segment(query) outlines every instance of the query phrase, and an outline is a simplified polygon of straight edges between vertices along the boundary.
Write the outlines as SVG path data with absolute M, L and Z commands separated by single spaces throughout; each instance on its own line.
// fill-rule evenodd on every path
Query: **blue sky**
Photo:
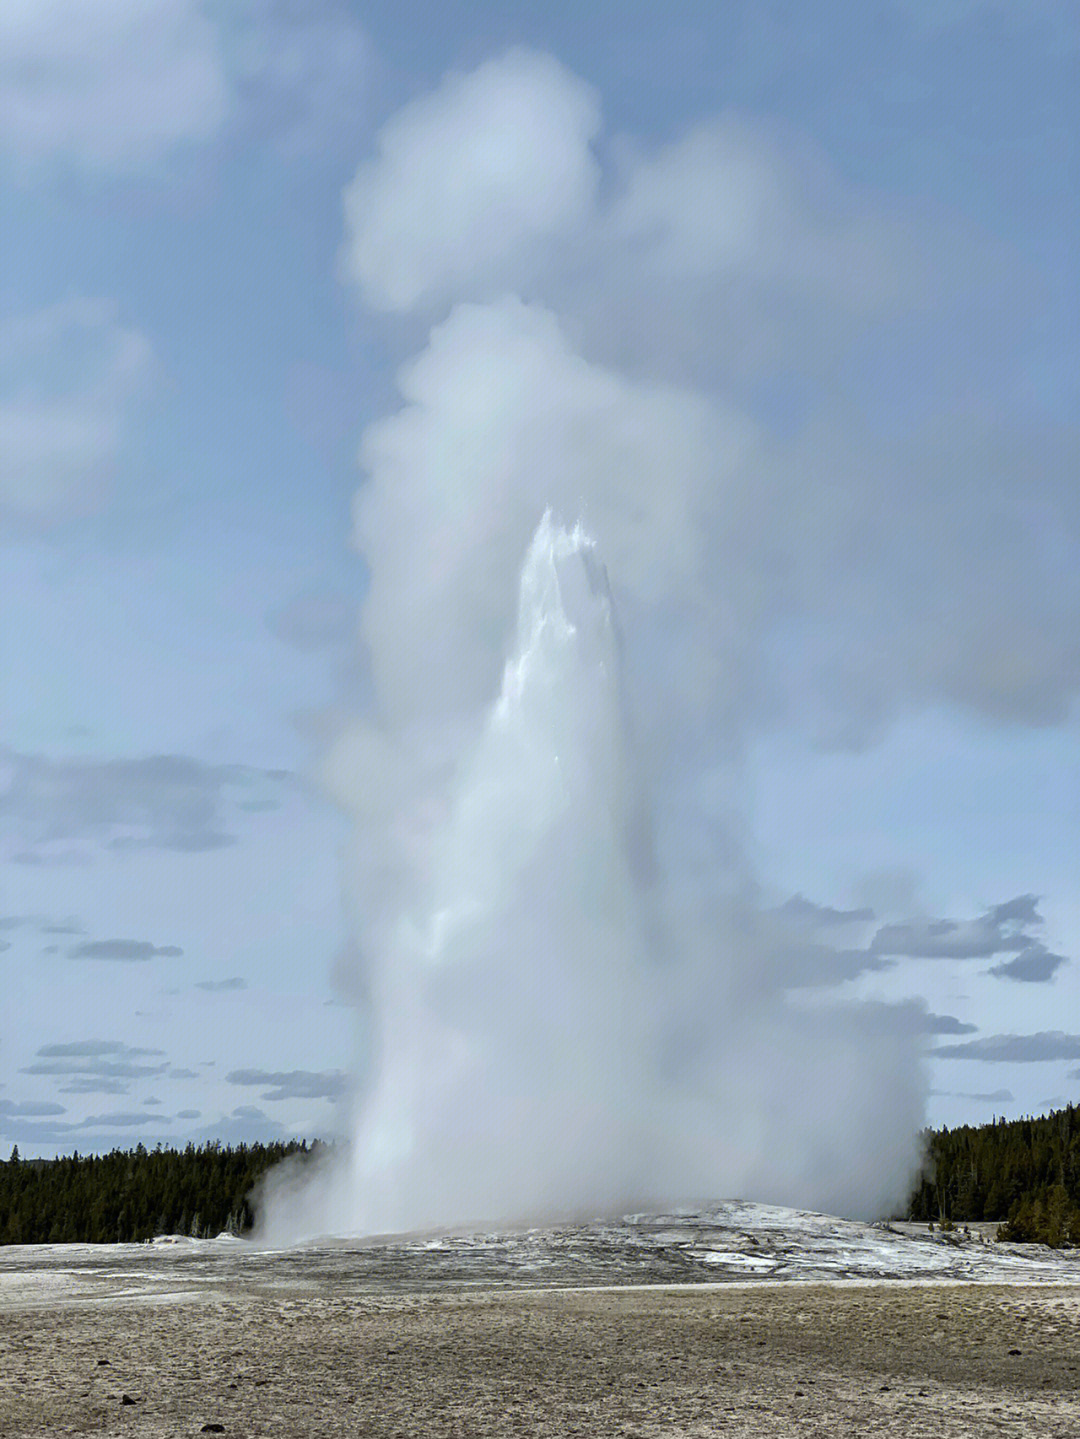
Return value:
M 359 1041 L 334 966 L 353 926 L 340 741 L 355 716 L 406 705 L 425 644 L 469 668 L 463 615 L 429 576 L 417 579 L 415 614 L 378 568 L 412 562 L 385 518 L 353 517 L 354 494 L 421 471 L 434 574 L 465 448 L 497 470 L 482 437 L 453 428 L 482 387 L 497 388 L 524 343 L 564 364 L 544 308 L 604 399 L 643 417 L 624 484 L 592 495 L 587 477 L 553 489 L 589 500 L 618 595 L 619 565 L 647 595 L 653 574 L 617 517 L 672 485 L 667 463 L 699 476 L 682 497 L 709 537 L 700 571 L 710 619 L 669 604 L 643 623 L 638 672 L 676 662 L 688 626 L 717 665 L 714 690 L 688 721 L 698 780 L 739 845 L 763 914 L 801 895 L 822 910 L 786 913 L 818 934 L 827 908 L 859 912 L 828 930 L 835 951 L 889 956 L 886 967 L 858 963 L 839 991 L 855 999 L 916 997 L 958 1024 L 930 1046 L 1025 1036 L 1029 1043 L 928 1057 L 934 1123 L 1025 1112 L 1080 1095 L 1080 747 L 1080 561 L 1076 93 L 1080 30 L 1073 7 L 1052 1 L 538 5 L 520 4 L 15 0 L 0 18 L 0 895 L 0 1144 L 31 1152 L 328 1131 Z M 490 438 L 546 426 L 510 391 Z M 511 168 L 489 192 L 483 145 L 506 133 Z M 676 524 L 653 526 L 674 571 L 690 551 Z

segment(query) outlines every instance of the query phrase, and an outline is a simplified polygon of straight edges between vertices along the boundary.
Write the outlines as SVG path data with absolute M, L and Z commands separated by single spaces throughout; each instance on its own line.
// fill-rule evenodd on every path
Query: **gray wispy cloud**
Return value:
M 800 922 L 810 927 L 825 927 L 872 922 L 875 917 L 873 910 L 868 908 L 840 909 L 816 903 L 797 893 L 777 909 L 776 913 L 785 918 Z
M 315 1072 L 301 1070 L 287 1071 L 268 1071 L 252 1069 L 238 1069 L 226 1074 L 228 1082 L 242 1086 L 260 1087 L 267 1090 L 259 1096 L 266 1102 L 294 1098 L 340 1098 L 348 1089 L 348 1077 L 340 1071 Z
M 146 1125 L 148 1117 L 145 1112 L 135 1111 L 115 1111 L 88 1116 L 80 1123 L 79 1128 L 110 1127 L 134 1127 Z M 155 1114 L 152 1119 L 156 1123 L 171 1123 L 169 1115 Z
M 167 1061 L 147 1064 L 147 1060 L 163 1054 L 161 1050 L 127 1045 L 119 1041 L 90 1039 L 43 1046 L 38 1050 L 34 1061 L 20 1071 L 25 1074 L 46 1075 L 65 1078 L 68 1082 L 61 1091 L 65 1093 L 127 1093 L 132 1081 L 163 1073 L 168 1067 Z
M 755 930 L 755 946 L 760 958 L 778 984 L 791 989 L 807 989 L 839 985 L 865 972 L 882 970 L 891 966 L 891 958 L 851 944 L 848 931 L 853 925 L 871 922 L 874 914 L 868 910 L 843 910 L 814 902 L 797 893 L 778 907 L 747 918 Z
M 966 1092 L 935 1090 L 931 1091 L 936 1096 L 955 1098 L 980 1102 L 1014 1102 L 1013 1092 L 1005 1088 L 992 1091 L 986 1092 Z
M 1068 962 L 1064 956 L 1050 952 L 1042 945 L 1037 943 L 1031 945 L 1013 958 L 990 967 L 988 973 L 1003 978 L 1032 983 L 1039 983 L 1051 980 L 1059 967 Z
M 179 957 L 183 955 L 183 949 L 173 945 L 157 946 L 150 941 L 120 938 L 84 942 L 67 950 L 68 957 L 135 962 L 166 957 Z
M 966 1042 L 938 1047 L 933 1052 L 935 1057 L 1002 1062 L 1022 1063 L 1080 1059 L 1080 1035 L 1054 1031 L 1043 1031 L 1028 1035 L 997 1034 Z
M 812 940 L 781 942 L 772 951 L 769 957 L 770 968 L 779 983 L 791 989 L 804 989 L 837 985 L 867 972 L 879 971 L 891 967 L 892 960 L 863 949 L 846 948 L 841 950 Z
M 80 1074 L 92 1074 L 102 1077 L 124 1079 L 136 1078 L 163 1072 L 168 1065 L 149 1065 L 133 1064 L 125 1060 L 89 1060 L 82 1063 L 59 1059 L 37 1061 L 23 1068 L 21 1072 L 29 1074 L 50 1074 L 57 1075 Z
M 67 1140 L 76 1127 L 65 1120 L 43 1117 L 7 1115 L 0 1111 L 0 1133 L 22 1144 L 27 1143 L 50 1144 Z
M 66 1112 L 62 1106 L 42 1104 L 38 1105 L 29 1104 L 15 1109 L 0 1107 L 0 1132 L 42 1142 L 48 1142 L 83 1135 L 88 1131 L 145 1127 L 148 1122 L 169 1125 L 172 1121 L 170 1116 L 156 1113 L 149 1115 L 144 1111 L 114 1111 L 90 1115 L 75 1123 L 48 1117 Z
M 245 990 L 248 986 L 246 980 L 239 976 L 218 980 L 211 980 L 196 982 L 193 987 L 208 992 L 225 992 Z
M 1036 895 L 1024 894 L 993 906 L 974 919 L 931 918 L 882 925 L 863 948 L 842 943 L 853 927 L 873 924 L 875 912 L 869 908 L 839 909 L 797 894 L 763 916 L 757 948 L 779 982 L 792 989 L 835 986 L 865 973 L 886 969 L 905 959 L 974 959 L 1008 955 L 986 972 L 996 977 L 1030 983 L 1047 983 L 1067 960 L 1065 956 L 1052 953 L 1031 930 L 1043 923 Z M 943 1033 L 968 1033 L 974 1026 L 931 1031 Z
M 67 1083 L 60 1087 L 59 1092 L 65 1094 L 105 1094 L 118 1096 L 130 1093 L 131 1082 L 116 1078 L 89 1074 L 70 1077 Z
M 57 759 L 0 748 L 9 782 L 0 802 L 0 831 L 8 841 L 9 857 L 28 863 L 71 856 L 71 842 L 83 841 L 116 851 L 146 847 L 194 854 L 232 844 L 238 838 L 229 816 L 238 803 L 275 789 L 289 777 L 286 772 L 235 765 L 210 765 L 189 756 L 175 754 L 105 760 L 82 758 Z
M 146 1055 L 161 1055 L 164 1051 L 155 1048 L 131 1047 L 120 1041 L 91 1039 L 76 1041 L 50 1044 L 40 1047 L 36 1052 L 38 1058 L 95 1058 L 103 1056 L 125 1055 L 129 1056 Z
M 882 926 L 873 937 L 870 947 L 875 953 L 897 957 L 959 959 L 990 957 L 1000 953 L 1020 953 L 1038 942 L 1026 932 L 1031 927 L 1042 923 L 1036 895 L 1024 895 L 992 907 L 973 920 L 929 919 Z
M 16 1102 L 4 1100 L 0 1102 L 0 1113 L 11 1116 L 28 1117 L 42 1117 L 59 1115 L 67 1112 L 65 1106 L 49 1101 L 32 1101 Z
M 32 914 L 20 914 L 0 917 L 0 932 L 9 933 L 22 928 L 28 928 L 41 935 L 80 935 L 86 932 L 78 921 L 70 917 L 59 920 Z
M 925 1016 L 923 1027 L 925 1032 L 931 1034 L 962 1034 L 974 1032 L 978 1027 L 974 1024 L 963 1022 L 953 1015 L 944 1015 L 928 1012 Z

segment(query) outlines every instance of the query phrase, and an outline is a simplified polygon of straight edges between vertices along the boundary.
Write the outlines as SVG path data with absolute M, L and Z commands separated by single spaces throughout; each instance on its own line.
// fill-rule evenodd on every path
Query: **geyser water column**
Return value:
M 886 1005 L 791 996 L 799 955 L 774 954 L 766 912 L 724 888 L 724 845 L 708 824 L 707 802 L 683 773 L 678 723 L 648 752 L 650 783 L 665 802 L 653 808 L 640 781 L 623 682 L 619 626 L 603 565 L 591 538 L 544 515 L 526 552 L 520 576 L 517 629 L 495 693 L 463 721 L 439 687 L 389 733 L 364 727 L 342 768 L 341 794 L 354 803 L 358 831 L 346 887 L 356 908 L 358 957 L 346 970 L 371 1054 L 349 1151 L 314 1169 L 283 1165 L 270 1176 L 260 1209 L 260 1230 L 270 1242 L 608 1214 L 651 1205 L 743 1195 L 867 1216 L 886 1212 L 902 1198 L 915 1163 L 924 1092 L 916 1012 Z
M 521 569 L 517 641 L 477 743 L 461 760 L 444 819 L 429 838 L 426 865 L 380 952 L 369 956 L 369 985 L 379 1053 L 378 1069 L 358 1126 L 349 1184 L 355 1230 L 373 1232 L 598 1210 L 638 1199 L 650 1169 L 651 969 L 645 947 L 641 806 L 634 782 L 620 670 L 620 639 L 606 574 L 591 540 L 579 528 L 569 531 L 545 514 Z

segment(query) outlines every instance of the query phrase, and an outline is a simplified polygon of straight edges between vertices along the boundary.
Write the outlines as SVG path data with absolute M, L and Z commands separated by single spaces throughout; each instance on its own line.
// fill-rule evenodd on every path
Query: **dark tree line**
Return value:
M 207 1237 L 226 1231 L 241 1235 L 252 1227 L 251 1190 L 264 1172 L 289 1154 L 310 1152 L 307 1143 L 224 1146 L 214 1143 L 177 1150 L 143 1147 L 96 1156 L 74 1155 L 53 1160 L 20 1160 L 16 1147 L 9 1162 L 0 1163 L 0 1244 L 143 1241 L 165 1233 Z
M 177 1150 L 142 1147 L 95 1157 L 74 1155 L 53 1160 L 20 1160 L 16 1149 L 7 1163 L 0 1162 L 0 1244 L 141 1241 L 163 1234 L 212 1236 L 225 1231 L 241 1235 L 253 1227 L 252 1190 L 265 1171 L 289 1155 L 312 1156 L 321 1146 L 297 1142 L 224 1146 L 214 1143 Z M 1042 1117 L 925 1132 L 926 1159 L 908 1207 L 909 1218 L 948 1225 L 974 1221 L 999 1221 L 1001 1239 L 1080 1245 L 1080 1109 L 1071 1105 Z
M 1080 1109 L 1071 1105 L 1045 1116 L 926 1132 L 926 1157 L 921 1178 L 910 1200 L 909 1218 L 951 1224 L 975 1220 L 1001 1221 L 998 1238 L 1021 1242 L 1040 1242 L 1055 1246 L 1080 1243 Z

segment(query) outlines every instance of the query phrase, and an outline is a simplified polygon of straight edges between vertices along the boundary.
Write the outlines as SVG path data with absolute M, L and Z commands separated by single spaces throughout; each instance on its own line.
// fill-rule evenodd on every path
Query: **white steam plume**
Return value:
M 349 191 L 350 242 L 343 263 L 372 309 L 445 315 L 398 377 L 403 408 L 367 429 L 360 456 L 367 477 L 355 500 L 355 539 L 371 570 L 361 629 L 375 696 L 371 712 L 342 731 L 323 761 L 323 782 L 355 822 L 346 885 L 356 942 L 337 977 L 361 1013 L 366 1075 L 349 1156 L 309 1180 L 286 1172 L 270 1185 L 263 1226 L 273 1239 L 521 1219 L 736 1194 L 870 1214 L 903 1199 L 926 1100 L 914 1007 L 827 1002 L 828 979 L 810 980 L 760 907 L 731 800 L 762 634 L 805 577 L 806 517 L 816 500 L 777 466 L 776 449 L 710 385 L 675 382 L 642 351 L 614 363 L 632 334 L 575 305 L 582 265 L 613 245 L 598 288 L 609 318 L 638 306 L 643 238 L 625 220 L 630 198 L 599 214 L 591 147 L 599 120 L 591 94 L 552 60 L 516 52 L 406 108 Z M 453 191 L 426 185 L 424 223 L 417 228 L 417 176 L 451 173 L 456 154 L 470 156 Z M 507 222 L 472 243 L 493 193 Z M 551 145 L 535 187 L 529 135 Z
M 739 936 L 735 906 L 721 899 L 722 867 L 710 878 L 688 864 L 679 833 L 655 829 L 630 729 L 615 605 L 593 541 L 543 515 L 521 570 L 517 633 L 497 697 L 451 769 L 439 761 L 415 785 L 430 738 L 389 770 L 373 743 L 366 758 L 398 792 L 369 806 L 370 789 L 353 794 L 362 820 L 355 863 L 370 875 L 377 847 L 393 846 L 362 906 L 365 1000 L 375 1020 L 376 1070 L 349 1155 L 298 1184 L 295 1171 L 272 1191 L 265 1231 L 271 1239 L 374 1233 L 579 1214 L 742 1192 L 871 1212 L 894 1200 L 908 1178 L 921 1097 L 913 1032 L 872 1009 L 798 1009 L 754 967 L 753 934 Z

